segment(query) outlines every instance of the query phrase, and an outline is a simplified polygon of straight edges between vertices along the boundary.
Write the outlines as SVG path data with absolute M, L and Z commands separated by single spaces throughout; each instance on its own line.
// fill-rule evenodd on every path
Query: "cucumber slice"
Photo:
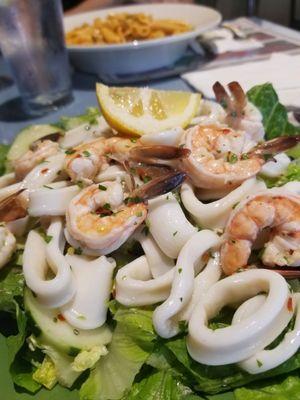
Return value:
M 50 345 L 70 356 L 75 356 L 82 350 L 88 350 L 96 346 L 100 346 L 108 344 L 111 340 L 112 334 L 107 325 L 91 330 L 85 330 L 75 329 L 65 321 L 58 318 L 60 311 L 57 309 L 50 309 L 42 307 L 29 289 L 26 289 L 24 295 L 25 308 L 30 315 L 37 328 L 34 333 L 38 336 L 38 340 L 46 344 Z
M 40 139 L 45 136 L 58 132 L 62 132 L 61 129 L 53 125 L 33 125 L 24 129 L 18 134 L 13 142 L 7 155 L 7 170 L 11 169 L 12 162 L 22 156 L 25 152 L 29 150 L 30 145 L 35 141 Z

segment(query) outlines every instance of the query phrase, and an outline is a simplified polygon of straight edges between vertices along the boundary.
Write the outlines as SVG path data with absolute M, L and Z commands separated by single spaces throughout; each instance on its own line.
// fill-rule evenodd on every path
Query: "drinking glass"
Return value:
M 71 82 L 67 51 L 65 46 L 62 16 L 62 7 L 61 0 L 0 0 L 0 44 L 2 52 L 10 67 L 21 97 L 25 112 L 31 115 L 42 115 L 72 100 Z

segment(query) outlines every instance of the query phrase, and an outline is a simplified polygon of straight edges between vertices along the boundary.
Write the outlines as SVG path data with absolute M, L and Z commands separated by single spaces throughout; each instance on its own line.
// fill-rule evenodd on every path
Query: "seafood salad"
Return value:
M 111 400 L 169 400 L 224 399 L 247 400 L 277 399 L 294 398 L 300 389 L 299 367 L 300 327 L 300 127 L 293 124 L 270 83 L 256 86 L 246 94 L 236 81 L 225 87 L 217 81 L 214 86 L 216 101 L 201 99 L 199 94 L 157 91 L 149 89 L 96 87 L 100 110 L 91 108 L 84 115 L 61 119 L 54 125 L 36 125 L 24 129 L 10 146 L 1 146 L 0 212 L 0 332 L 6 337 L 10 373 L 16 389 L 38 399 L 42 391 L 51 391 L 52 399 Z

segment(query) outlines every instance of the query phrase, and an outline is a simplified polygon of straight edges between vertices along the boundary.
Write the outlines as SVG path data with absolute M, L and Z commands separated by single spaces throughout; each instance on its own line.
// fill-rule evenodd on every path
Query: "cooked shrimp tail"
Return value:
M 232 101 L 229 95 L 226 91 L 223 85 L 218 81 L 214 83 L 213 88 L 214 93 L 217 101 L 219 104 L 223 106 L 223 108 L 227 109 L 227 107 L 232 106 Z
M 131 199 L 140 198 L 144 201 L 148 200 L 158 195 L 162 195 L 175 189 L 182 184 L 187 175 L 183 172 L 171 172 L 171 173 L 158 177 L 152 180 L 146 184 L 135 190 L 130 196 Z
M 246 105 L 247 101 L 246 95 L 239 83 L 235 81 L 228 83 L 228 87 L 233 98 L 234 98 L 235 108 L 236 106 L 236 111 L 238 111 L 241 113 L 242 113 Z
M 21 218 L 25 217 L 27 214 L 26 205 L 25 207 L 24 201 L 18 196 L 26 189 L 21 189 L 16 192 L 12 194 L 0 201 L 0 221 L 3 222 L 8 222 Z
M 225 110 L 227 114 L 227 121 L 231 127 L 236 127 L 240 123 L 240 119 L 244 117 L 244 110 L 247 103 L 247 99 L 245 94 L 242 88 L 238 82 L 234 81 L 228 84 L 230 95 L 226 92 L 226 90 L 220 82 L 216 82 L 213 86 L 213 90 L 217 101 Z
M 142 162 L 148 164 L 157 164 L 162 163 L 163 165 L 165 160 L 175 160 L 185 158 L 191 154 L 189 149 L 174 146 L 160 145 L 154 145 L 152 146 L 141 146 L 135 147 L 130 150 L 129 156 L 130 160 Z
M 122 164 L 129 177 L 129 179 L 128 183 L 130 191 L 132 191 L 134 190 L 136 186 L 134 176 L 131 169 L 128 161 L 126 159 Z
M 251 151 L 247 154 L 250 155 L 258 155 L 256 156 L 265 155 L 269 155 L 276 154 L 291 148 L 297 145 L 300 141 L 300 135 L 297 135 L 293 136 L 282 136 L 265 142 L 257 146 Z
M 133 166 L 138 176 L 145 182 L 163 175 L 170 173 L 172 169 L 170 167 L 166 166 L 145 165 L 138 164 Z

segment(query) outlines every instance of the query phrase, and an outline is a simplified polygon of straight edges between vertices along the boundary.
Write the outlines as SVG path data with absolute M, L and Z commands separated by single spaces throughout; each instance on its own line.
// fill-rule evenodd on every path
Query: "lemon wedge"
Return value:
M 199 109 L 200 102 L 201 98 L 200 94 L 178 91 L 163 91 L 146 88 L 122 87 L 109 87 L 98 83 L 96 86 L 96 92 L 100 107 L 104 117 L 109 125 L 121 133 L 139 135 L 153 133 L 180 126 L 184 128 L 188 125 Z

